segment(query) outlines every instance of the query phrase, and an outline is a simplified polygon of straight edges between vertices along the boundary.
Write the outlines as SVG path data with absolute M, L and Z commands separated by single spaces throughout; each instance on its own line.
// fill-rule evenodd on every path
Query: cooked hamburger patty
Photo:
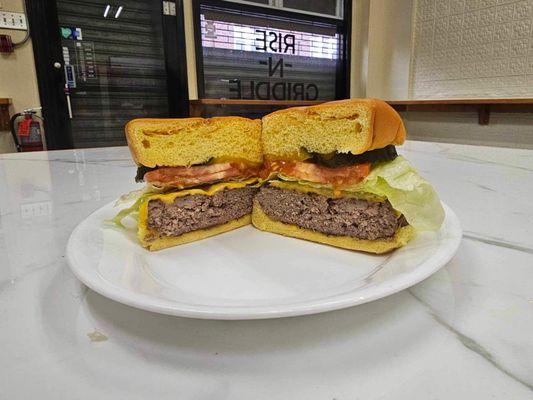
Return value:
M 155 230 L 161 235 L 170 236 L 177 236 L 192 231 L 211 227 L 229 222 L 252 212 L 252 199 L 257 189 L 249 187 L 236 189 L 227 189 L 217 192 L 214 196 L 200 195 L 188 195 L 176 198 L 172 204 L 167 204 L 160 200 L 151 200 L 148 204 L 148 227 Z
M 392 207 L 389 202 L 373 202 L 352 198 L 346 198 L 334 199 L 314 193 L 306 193 L 290 190 L 286 190 L 271 186 L 264 186 L 260 190 L 256 198 L 264 212 L 271 218 L 281 222 L 295 225 L 330 235 L 344 236 L 372 240 L 392 237 L 398 228 L 406 223 L 403 218 L 398 219 Z

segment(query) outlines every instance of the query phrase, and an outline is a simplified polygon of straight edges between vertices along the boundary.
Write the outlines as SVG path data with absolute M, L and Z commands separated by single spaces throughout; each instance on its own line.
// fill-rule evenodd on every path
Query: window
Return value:
M 199 1 L 195 12 L 196 24 L 199 96 L 203 98 L 265 100 L 330 100 L 347 96 L 345 25 L 343 20 L 313 16 L 241 4 L 208 0 Z M 294 5 L 298 3 L 321 3 L 293 1 Z
M 262 4 L 267 5 L 271 5 L 272 1 L 270 0 L 248 0 L 249 2 Z
M 320 14 L 326 16 L 342 18 L 343 0 L 226 0 L 229 1 L 247 4 L 248 3 L 260 4 L 265 6 L 269 6 L 274 8 L 292 10 L 307 13 Z

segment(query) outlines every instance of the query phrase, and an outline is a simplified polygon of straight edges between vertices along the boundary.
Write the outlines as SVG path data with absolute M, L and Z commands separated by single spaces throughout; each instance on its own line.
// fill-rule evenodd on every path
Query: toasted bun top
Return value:
M 382 148 L 388 145 L 400 145 L 405 141 L 406 131 L 402 120 L 398 113 L 384 101 L 373 99 L 348 99 L 329 102 L 314 106 L 290 108 L 274 112 L 263 117 L 262 136 L 264 155 L 269 158 L 296 158 L 302 154 L 302 150 L 324 154 L 335 152 L 344 153 L 360 154 L 370 150 Z
M 137 164 L 149 167 L 162 166 L 187 166 L 204 163 L 214 157 L 228 161 L 244 161 L 252 163 L 262 163 L 262 154 L 260 138 L 261 134 L 261 121 L 238 117 L 215 117 L 210 119 L 198 118 L 168 119 L 135 119 L 129 122 L 125 128 L 127 142 L 134 160 Z

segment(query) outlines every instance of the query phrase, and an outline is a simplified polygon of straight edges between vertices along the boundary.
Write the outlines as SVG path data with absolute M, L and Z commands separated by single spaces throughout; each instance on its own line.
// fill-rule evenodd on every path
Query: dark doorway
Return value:
M 132 0 L 32 0 L 27 2 L 28 16 L 32 35 L 48 149 L 95 147 L 119 145 L 125 144 L 124 125 L 133 118 L 151 117 L 188 116 L 188 95 L 182 1 L 171 2 Z

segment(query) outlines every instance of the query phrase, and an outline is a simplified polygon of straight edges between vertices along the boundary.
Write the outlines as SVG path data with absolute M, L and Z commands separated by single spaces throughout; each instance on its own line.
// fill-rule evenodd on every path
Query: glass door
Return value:
M 57 15 L 61 38 L 63 64 L 56 63 L 55 67 L 63 70 L 65 77 L 65 92 L 71 125 L 71 132 L 74 148 L 121 145 L 125 144 L 124 126 L 130 119 L 142 117 L 166 117 L 169 113 L 167 82 L 163 42 L 161 2 L 153 0 L 57 0 Z

